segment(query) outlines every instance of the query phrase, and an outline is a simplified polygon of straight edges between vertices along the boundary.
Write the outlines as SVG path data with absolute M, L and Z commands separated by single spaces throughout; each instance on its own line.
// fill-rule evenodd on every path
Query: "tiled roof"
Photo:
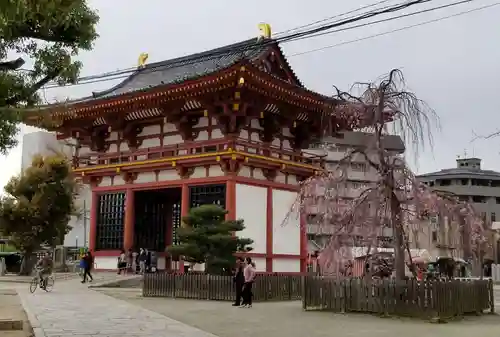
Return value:
M 272 40 L 259 40 L 256 38 L 214 49 L 199 53 L 150 64 L 138 69 L 122 82 L 107 90 L 100 92 L 95 92 L 92 96 L 79 99 L 70 103 L 75 103 L 97 99 L 107 98 L 138 91 L 146 90 L 157 86 L 174 84 L 204 76 L 223 70 L 242 61 L 254 61 L 259 59 L 269 48 L 276 47 L 280 50 L 277 43 Z
M 334 144 L 337 146 L 343 145 L 351 147 L 360 147 L 364 148 L 369 146 L 375 142 L 375 138 L 373 134 L 365 132 L 355 131 L 351 132 L 343 132 L 341 137 L 325 137 L 320 141 Z M 396 135 L 384 135 L 382 139 L 382 146 L 386 149 L 392 151 L 396 151 L 402 154 L 405 150 L 405 145 L 400 136 Z
M 469 168 L 470 169 L 464 168 L 453 168 L 449 169 L 445 169 L 435 172 L 428 173 L 424 174 L 418 176 L 418 178 L 442 178 L 462 176 L 465 177 L 478 177 L 486 179 L 490 178 L 494 178 L 496 179 L 500 178 L 500 173 L 492 170 L 485 170 Z

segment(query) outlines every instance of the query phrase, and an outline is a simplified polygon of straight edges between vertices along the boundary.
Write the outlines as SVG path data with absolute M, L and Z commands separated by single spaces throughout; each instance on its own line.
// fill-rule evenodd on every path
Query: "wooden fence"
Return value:
M 493 287 L 492 282 L 488 280 L 420 282 L 416 280 L 400 281 L 396 282 L 389 280 L 381 281 L 375 280 L 369 281 L 362 279 L 349 279 L 341 281 L 322 277 L 306 277 L 303 282 L 303 288 L 304 292 L 302 300 L 304 310 L 321 310 L 337 312 L 361 312 L 384 315 L 392 315 L 431 318 L 447 318 L 469 314 L 481 313 L 485 310 L 494 311 Z
M 143 297 L 165 297 L 208 300 L 235 301 L 235 290 L 232 276 L 220 276 L 200 274 L 177 274 L 158 273 L 144 275 L 143 290 Z M 302 286 L 302 276 L 272 274 L 270 275 L 258 275 L 253 286 L 253 301 L 273 301 L 298 300 L 301 298 Z

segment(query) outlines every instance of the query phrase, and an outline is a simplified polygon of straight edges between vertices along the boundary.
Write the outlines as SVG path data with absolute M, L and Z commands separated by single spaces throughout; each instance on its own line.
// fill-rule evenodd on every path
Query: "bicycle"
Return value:
M 51 274 L 46 277 L 45 280 L 39 278 L 39 268 L 35 268 L 36 273 L 35 275 L 32 279 L 30 283 L 30 293 L 34 293 L 38 287 L 39 286 L 47 292 L 51 292 L 53 288 L 55 281 L 54 276 Z M 44 285 L 45 282 L 45 287 Z

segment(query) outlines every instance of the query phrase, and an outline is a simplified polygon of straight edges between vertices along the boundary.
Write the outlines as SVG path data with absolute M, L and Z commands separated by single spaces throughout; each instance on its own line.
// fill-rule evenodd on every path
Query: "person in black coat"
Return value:
M 240 306 L 242 297 L 243 287 L 245 279 L 244 278 L 244 262 L 243 258 L 238 258 L 237 261 L 236 269 L 233 277 L 233 281 L 235 285 L 236 298 L 234 303 L 233 306 Z

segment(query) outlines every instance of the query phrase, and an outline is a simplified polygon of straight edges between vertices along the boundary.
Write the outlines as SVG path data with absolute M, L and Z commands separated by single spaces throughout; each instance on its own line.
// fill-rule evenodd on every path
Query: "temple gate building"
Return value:
M 41 126 L 44 122 L 47 129 L 57 133 L 59 139 L 67 139 L 75 144 L 73 163 L 75 174 L 91 187 L 89 248 L 94 252 L 97 269 L 114 269 L 120 249 L 146 248 L 159 253 L 159 269 L 169 269 L 173 265 L 164 253 L 166 246 L 178 244 L 177 230 L 181 225 L 181 217 L 187 214 L 190 208 L 209 203 L 221 205 L 228 211 L 227 219 L 244 219 L 246 228 L 240 235 L 254 240 L 253 250 L 249 255 L 255 260 L 258 271 L 277 272 L 305 272 L 307 255 L 306 225 L 300 226 L 302 216 L 291 217 L 287 225 L 282 224 L 296 195 L 300 181 L 324 169 L 324 159 L 302 153 L 314 139 L 321 138 L 325 124 L 335 131 L 351 130 L 363 126 L 363 118 L 350 114 L 333 99 L 306 89 L 292 70 L 277 43 L 270 39 L 258 38 L 189 56 L 141 66 L 122 82 L 106 91 L 94 93 L 89 97 L 46 107 L 51 117 L 51 125 L 35 114 L 27 118 L 27 124 Z

